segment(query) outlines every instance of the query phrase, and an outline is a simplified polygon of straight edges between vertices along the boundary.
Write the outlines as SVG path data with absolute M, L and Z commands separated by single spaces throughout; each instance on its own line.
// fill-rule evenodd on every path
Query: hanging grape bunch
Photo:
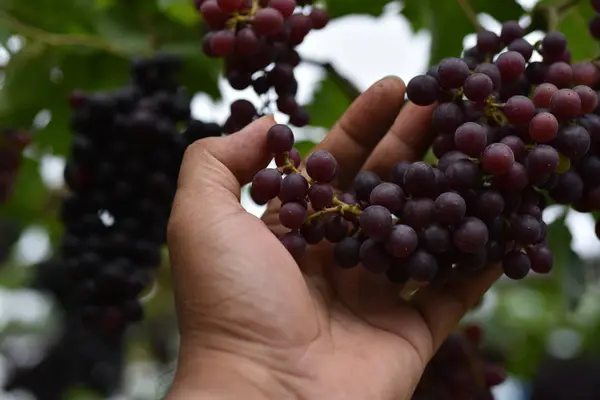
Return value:
M 237 90 L 243 90 L 250 87 L 259 95 L 263 96 L 264 104 L 258 111 L 253 104 L 246 100 L 238 100 L 231 105 L 231 115 L 225 125 L 225 132 L 232 133 L 241 129 L 258 116 L 268 113 L 273 101 L 279 111 L 289 116 L 290 124 L 300 127 L 307 125 L 310 120 L 307 111 L 297 103 L 295 96 L 298 88 L 298 83 L 294 75 L 294 69 L 301 63 L 301 58 L 295 49 L 311 30 L 325 27 L 329 19 L 325 11 L 312 6 L 313 0 L 197 0 L 196 5 L 210 30 L 204 37 L 204 52 L 211 57 L 221 57 L 225 59 L 225 75 L 230 85 Z
M 65 179 L 72 193 L 64 201 L 61 215 L 65 228 L 61 251 L 62 258 L 71 272 L 83 318 L 92 325 L 108 330 L 120 330 L 129 321 L 139 321 L 142 317 L 142 309 L 136 297 L 151 282 L 154 270 L 161 263 L 161 247 L 165 242 L 166 225 L 175 191 L 179 168 L 185 148 L 192 141 L 209 136 L 221 136 L 220 126 L 190 119 L 190 96 L 175 82 L 180 63 L 179 58 L 166 54 L 159 54 L 152 58 L 136 60 L 132 63 L 130 84 L 113 92 L 87 94 L 76 92 L 71 95 L 74 134 L 70 160 L 65 169 Z
M 597 152 L 600 135 L 600 116 L 595 114 L 599 95 L 592 89 L 598 82 L 598 70 L 590 61 L 571 65 L 566 38 L 560 32 L 550 32 L 538 43 L 531 45 L 523 38 L 524 30 L 515 22 L 505 22 L 499 35 L 489 31 L 478 32 L 476 47 L 467 50 L 462 58 L 449 58 L 409 82 L 407 92 L 409 99 L 418 106 L 435 105 L 431 122 L 436 135 L 432 150 L 439 161 L 433 167 L 423 162 L 396 164 L 387 183 L 372 172 L 360 172 L 350 193 L 336 194 L 330 184 L 338 167 L 329 153 L 316 152 L 307 159 L 306 177 L 296 169 L 300 160 L 293 149 L 293 133 L 283 125 L 274 126 L 267 135 L 269 149 L 277 157 L 279 169 L 259 171 L 253 183 L 252 196 L 260 204 L 278 196 L 283 203 L 280 215 L 281 223 L 292 231 L 280 239 L 296 258 L 300 258 L 308 245 L 325 239 L 333 243 L 335 260 L 341 267 L 352 268 L 359 264 L 376 273 L 386 273 L 393 282 L 403 283 L 410 279 L 420 282 L 431 282 L 462 271 L 479 270 L 487 265 L 501 263 L 508 278 L 523 279 L 529 272 L 546 273 L 552 269 L 553 256 L 546 243 L 547 226 L 540 217 L 549 200 L 587 210 L 600 210 L 600 159 Z M 541 54 L 543 61 L 529 62 L 535 50 Z M 315 212 L 308 213 L 308 203 Z M 506 51 L 496 56 L 504 46 Z

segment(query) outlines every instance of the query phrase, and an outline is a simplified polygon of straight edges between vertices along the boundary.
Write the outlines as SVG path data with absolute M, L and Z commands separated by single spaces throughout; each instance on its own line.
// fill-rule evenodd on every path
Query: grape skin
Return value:
M 280 209 L 279 215 L 279 219 L 283 226 L 292 230 L 296 230 L 300 228 L 303 224 L 307 216 L 307 212 L 306 208 L 302 205 L 294 202 L 290 202 L 282 205 Z
M 386 248 L 389 253 L 398 258 L 407 258 L 416 250 L 419 243 L 418 236 L 415 230 L 407 225 L 399 224 L 394 226 L 386 241 Z
M 469 254 L 475 253 L 485 248 L 489 238 L 489 232 L 485 224 L 479 219 L 472 217 L 466 217 L 454 233 L 453 238 L 454 245 L 462 252 Z
M 346 237 L 341 241 L 334 246 L 334 259 L 339 266 L 345 269 L 349 269 L 357 266 L 360 262 L 360 256 L 361 242 L 355 238 L 351 237 Z
M 257 173 L 253 179 L 251 189 L 251 198 L 258 204 L 266 204 L 266 203 L 279 195 L 282 183 L 282 176 L 276 169 L 263 169 Z
M 328 183 L 332 181 L 335 176 L 337 169 L 337 163 L 331 154 L 325 151 L 316 151 L 309 156 L 306 162 L 306 170 L 309 176 L 316 181 Z
M 511 279 L 515 280 L 519 280 L 525 278 L 528 274 L 531 269 L 531 263 L 528 257 L 523 253 L 519 251 L 511 251 L 505 255 L 502 266 L 504 271 L 505 275 Z
M 466 213 L 467 207 L 465 200 L 459 194 L 452 192 L 445 192 L 438 196 L 434 204 L 434 209 L 435 217 L 441 222 L 449 224 L 455 224 L 462 220 Z
M 290 232 L 282 236 L 280 240 L 284 247 L 285 247 L 295 260 L 300 260 L 305 253 L 307 246 L 306 242 L 302 236 L 298 233 L 294 232 Z
M 393 227 L 392 215 L 388 209 L 382 206 L 377 205 L 373 205 L 366 208 L 359 217 L 359 223 L 364 233 L 371 238 L 379 238 L 384 239 L 389 235 Z

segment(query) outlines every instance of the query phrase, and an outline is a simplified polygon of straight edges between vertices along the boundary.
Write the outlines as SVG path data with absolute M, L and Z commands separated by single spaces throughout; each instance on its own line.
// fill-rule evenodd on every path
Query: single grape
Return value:
M 559 88 L 566 88 L 570 86 L 573 81 L 573 70 L 570 65 L 563 61 L 553 63 L 548 67 L 548 71 L 546 73 L 546 82 L 556 85 Z
M 506 83 L 511 83 L 516 81 L 521 75 L 525 70 L 526 63 L 524 57 L 520 53 L 513 51 L 509 51 L 501 54 L 497 59 L 495 63 L 499 70 L 502 78 L 502 81 Z
M 282 236 L 280 240 L 283 245 L 289 252 L 295 260 L 298 260 L 305 254 L 307 246 L 306 242 L 302 236 L 298 233 L 294 232 L 290 232 Z
M 552 143 L 557 150 L 565 156 L 571 159 L 580 159 L 587 153 L 591 145 L 591 139 L 589 134 L 581 125 L 566 125 L 559 129 L 558 133 L 555 139 Z
M 479 157 L 484 150 L 487 144 L 487 137 L 486 130 L 482 125 L 472 122 L 466 122 L 457 129 L 454 138 L 456 148 L 460 151 L 472 157 Z
M 464 253 L 475 253 L 485 248 L 489 238 L 489 232 L 486 225 L 479 219 L 472 217 L 468 217 L 463 220 L 454 233 L 453 238 L 454 244 L 458 250 Z
M 600 186 L 600 158 L 597 156 L 589 154 L 581 160 L 579 164 L 577 169 L 582 179 L 587 187 L 596 187 Z
M 514 51 L 519 53 L 523 56 L 526 61 L 529 61 L 533 54 L 534 48 L 528 41 L 522 38 L 520 38 L 515 40 L 509 44 L 507 49 L 510 51 Z
M 550 102 L 550 111 L 560 119 L 567 119 L 575 117 L 581 113 L 581 99 L 577 93 L 570 89 L 561 89 L 552 95 Z
M 473 162 L 469 160 L 458 160 L 450 165 L 445 172 L 445 176 L 447 177 L 450 188 L 460 192 L 475 188 L 480 184 L 481 176 L 478 166 Z
M 318 8 L 313 8 L 311 11 L 310 16 L 312 23 L 312 28 L 316 30 L 323 29 L 329 23 L 330 19 L 329 14 L 325 10 Z
M 282 183 L 282 176 L 276 169 L 262 169 L 254 176 L 251 187 L 251 196 L 254 202 L 258 204 L 265 204 L 279 195 Z
M 544 54 L 554 55 L 558 55 L 564 53 L 567 48 L 567 40 L 564 34 L 557 31 L 553 31 L 546 34 L 542 41 L 542 46 Z
M 558 181 L 555 186 L 550 192 L 550 196 L 556 203 L 563 204 L 572 204 L 577 202 L 582 198 L 584 189 L 584 184 L 579 174 L 572 170 L 570 170 L 558 176 Z
M 436 219 L 440 222 L 447 224 L 455 224 L 461 221 L 466 214 L 467 206 L 463 197 L 456 193 L 452 192 L 446 192 L 439 195 L 434 204 L 434 214 Z
M 438 81 L 434 78 L 428 75 L 419 75 L 410 80 L 407 86 L 406 91 L 409 100 L 420 106 L 427 106 L 432 104 L 437 101 L 440 95 L 440 90 Z
M 211 54 L 212 54 L 218 57 L 223 57 L 227 55 L 233 51 L 234 47 L 235 39 L 235 35 L 231 31 L 225 30 L 220 31 L 216 32 L 212 35 L 209 43 Z
M 325 225 L 323 219 L 316 219 L 309 222 L 304 223 L 300 229 L 300 233 L 308 244 L 315 245 L 319 243 L 324 239 L 325 235 Z
M 515 161 L 519 162 L 523 161 L 527 154 L 527 150 L 525 144 L 522 139 L 517 136 L 510 135 L 505 137 L 500 140 L 500 144 L 501 143 L 509 147 L 513 153 Z
M 306 170 L 309 176 L 314 180 L 318 182 L 323 182 L 327 183 L 332 181 L 335 176 L 337 169 L 337 162 L 333 156 L 329 152 L 320 150 L 313 153 L 309 156 L 306 162 Z
M 381 183 L 381 178 L 376 174 L 372 172 L 368 171 L 362 171 L 355 178 L 353 187 L 356 194 L 357 199 L 363 201 L 368 201 L 371 193 L 373 189 Z
M 305 207 L 301 204 L 294 202 L 288 202 L 290 203 L 283 204 L 279 212 L 279 220 L 283 226 L 292 230 L 298 230 L 304 223 L 307 215 L 307 211 Z
M 528 245 L 536 243 L 536 242 L 541 234 L 541 226 L 539 221 L 535 217 L 528 215 L 519 215 L 511 220 L 512 232 L 514 238 L 516 242 L 522 245 Z
M 594 90 L 587 86 L 581 85 L 575 86 L 572 90 L 577 93 L 581 101 L 581 113 L 586 114 L 594 112 L 598 105 L 598 95 Z
M 520 95 L 510 97 L 503 108 L 504 113 L 510 122 L 517 125 L 523 125 L 529 123 L 535 114 L 535 107 L 532 101 L 527 97 Z
M 374 188 L 370 195 L 370 205 L 379 205 L 385 207 L 393 214 L 400 214 L 406 202 L 406 196 L 401 187 L 393 183 L 383 182 Z
M 475 68 L 474 72 L 484 74 L 488 76 L 492 80 L 493 84 L 493 90 L 497 90 L 501 87 L 502 81 L 501 77 L 500 72 L 495 64 L 485 62 L 480 64 Z
M 434 168 L 434 170 L 436 181 L 437 188 L 436 195 L 446 192 L 450 190 L 450 183 L 444 172 L 440 171 L 438 168 Z M 431 196 L 432 200 L 435 196 Z
M 291 150 L 294 144 L 294 135 L 291 129 L 285 125 L 279 124 L 274 125 L 268 130 L 266 139 L 267 141 L 267 147 L 270 152 L 277 154 L 287 152 Z
M 478 194 L 475 204 L 474 215 L 479 218 L 485 221 L 490 221 L 501 215 L 504 210 L 505 205 L 503 196 L 499 192 L 492 190 L 486 190 Z
M 515 156 L 510 147 L 503 143 L 493 143 L 484 150 L 481 162 L 482 169 L 489 174 L 496 176 L 500 176 L 508 173 L 515 162 Z
M 548 67 L 547 65 L 538 61 L 530 62 L 527 66 L 525 72 L 525 76 L 529 83 L 538 85 L 543 83 Z
M 525 34 L 525 30 L 521 27 L 517 21 L 505 21 L 502 25 L 500 37 L 502 41 L 505 45 L 510 45 L 514 41 L 522 38 Z
M 220 8 L 224 11 L 229 13 L 232 12 L 239 10 L 243 7 L 244 3 L 244 0 L 217 0 L 217 3 Z
M 420 236 L 419 242 L 425 250 L 432 254 L 440 255 L 449 252 L 452 247 L 452 238 L 448 229 L 438 224 L 433 224 L 424 229 Z
M 500 38 L 493 32 L 486 30 L 482 30 L 477 33 L 476 44 L 477 49 L 482 53 L 489 54 L 496 54 L 501 48 L 501 42 Z
M 453 134 L 456 130 L 464 121 L 464 113 L 458 105 L 454 103 L 441 103 L 434 111 L 432 117 L 432 125 L 434 130 L 441 133 Z
M 381 242 L 376 239 L 372 238 L 362 243 L 359 252 L 360 259 L 364 267 L 368 270 L 374 273 L 384 273 L 389 270 L 392 264 L 392 259 Z
M 318 211 L 332 206 L 334 196 L 334 192 L 333 188 L 330 184 L 324 183 L 315 183 L 310 186 L 308 193 L 308 197 L 313 208 Z
M 504 273 L 508 278 L 515 280 L 519 280 L 524 278 L 528 275 L 531 268 L 531 263 L 527 255 L 518 250 L 514 250 L 507 253 L 504 258 L 502 265 Z
M 584 127 L 590 136 L 593 143 L 600 142 L 600 116 L 596 114 L 588 114 L 578 119 L 579 124 Z
M 334 246 L 333 253 L 334 259 L 337 264 L 341 267 L 345 269 L 349 269 L 357 266 L 360 262 L 360 257 L 359 257 L 361 245 L 360 241 L 353 237 L 346 237 L 341 241 Z
M 482 102 L 486 100 L 492 93 L 493 89 L 493 82 L 490 77 L 482 73 L 474 73 L 465 80 L 463 89 L 466 96 L 471 100 L 475 102 Z
M 438 169 L 444 173 L 450 165 L 457 161 L 462 160 L 468 160 L 469 156 L 457 150 L 455 151 L 451 151 L 445 154 L 439 161 L 438 165 Z
M 274 36 L 278 34 L 282 31 L 284 24 L 284 19 L 281 13 L 277 10 L 273 8 L 264 8 L 258 10 L 254 16 L 252 22 L 252 26 L 258 34 L 268 36 Z
M 373 205 L 366 208 L 359 217 L 360 226 L 364 234 L 372 238 L 380 238 L 382 239 L 388 236 L 392 229 L 393 225 L 392 215 L 388 209 L 382 206 L 377 205 Z
M 342 216 L 338 215 L 328 215 L 325 219 L 325 237 L 329 242 L 334 243 L 338 243 L 344 239 L 348 234 L 349 224 Z
M 433 221 L 434 201 L 428 198 L 415 198 L 407 201 L 402 214 L 401 220 L 406 224 L 412 227 L 416 230 L 420 230 L 426 227 Z
M 431 282 L 435 277 L 438 271 L 438 263 L 436 258 L 432 255 L 423 250 L 419 250 L 412 255 L 406 264 L 407 272 L 412 279 L 418 282 Z
M 571 66 L 573 73 L 573 85 L 583 85 L 593 87 L 598 83 L 600 77 L 597 69 L 593 63 L 588 61 L 581 62 L 575 63 Z
M 545 274 L 549 273 L 552 269 L 554 261 L 554 256 L 551 250 L 547 247 L 543 245 L 537 245 L 528 249 L 527 254 L 529 258 L 532 270 L 537 273 L 541 274 Z
M 403 188 L 411 195 L 415 197 L 426 197 L 431 195 L 437 191 L 434 169 L 430 165 L 424 162 L 415 162 L 408 167 L 404 175 L 404 183 Z
M 526 161 L 527 169 L 536 176 L 549 174 L 555 171 L 558 166 L 560 161 L 558 152 L 553 147 L 546 145 L 538 145 L 533 148 L 527 157 Z
M 464 61 L 458 58 L 447 58 L 442 60 L 438 67 L 439 75 L 439 81 L 442 86 L 449 89 L 456 89 L 462 87 L 469 74 L 469 67 Z
M 292 202 L 300 202 L 304 200 L 308 192 L 309 187 L 308 183 L 305 178 L 301 175 L 297 173 L 293 173 L 286 176 L 281 183 L 281 188 L 279 194 L 279 198 L 283 203 Z
M 296 0 L 269 0 L 268 6 L 275 9 L 285 18 L 290 17 L 293 13 L 297 5 Z M 312 10 L 317 11 L 318 9 Z
M 394 226 L 386 241 L 386 248 L 389 253 L 395 257 L 402 258 L 409 257 L 416 249 L 419 243 L 418 236 L 415 230 L 407 225 L 399 224 Z
M 547 143 L 551 141 L 556 137 L 559 128 L 559 124 L 557 120 L 554 115 L 548 112 L 541 112 L 534 117 L 531 121 L 529 125 L 529 133 L 531 138 L 535 141 L 539 143 Z
M 411 163 L 405 162 L 399 162 L 393 166 L 392 169 L 390 179 L 391 182 L 396 184 L 401 187 L 403 187 L 404 183 L 404 177 L 406 170 L 410 167 Z
M 550 108 L 550 101 L 552 97 L 559 89 L 554 85 L 550 83 L 542 83 L 541 85 L 537 86 L 533 93 L 532 100 L 536 107 L 541 108 Z

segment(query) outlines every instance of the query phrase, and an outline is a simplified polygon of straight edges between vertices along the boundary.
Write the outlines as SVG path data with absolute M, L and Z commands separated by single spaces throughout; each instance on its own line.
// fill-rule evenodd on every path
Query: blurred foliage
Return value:
M 2 0 L 0 4 L 0 43 L 10 56 L 6 65 L 0 64 L 0 127 L 11 126 L 33 130 L 35 137 L 19 174 L 13 197 L 0 208 L 0 218 L 14 218 L 22 227 L 39 226 L 47 230 L 54 245 L 60 236 L 61 227 L 57 219 L 57 209 L 62 191 L 49 189 L 43 184 L 40 168 L 44 155 L 65 156 L 70 146 L 68 93 L 73 90 L 107 90 L 121 86 L 127 79 L 129 58 L 162 50 L 180 55 L 186 64 L 180 80 L 192 93 L 203 92 L 219 100 L 218 78 L 222 66 L 219 61 L 205 57 L 201 50 L 202 21 L 194 9 L 192 0 Z M 582 260 L 570 249 L 571 236 L 562 216 L 550 226 L 550 240 L 556 255 L 557 269 L 548 277 L 533 277 L 516 285 L 502 281 L 493 290 L 498 299 L 494 313 L 476 317 L 486 321 L 489 341 L 508 351 L 510 371 L 526 377 L 531 376 L 539 359 L 544 353 L 549 332 L 556 327 L 574 327 L 583 335 L 585 348 L 599 348 L 600 343 L 595 339 L 600 331 L 600 296 L 595 285 L 598 277 L 588 274 L 598 266 Z M 464 37 L 479 28 L 477 15 L 486 14 L 500 21 L 521 18 L 527 13 L 516 0 L 403 0 L 400 10 L 414 31 L 428 31 L 431 35 L 430 64 L 435 64 L 445 57 L 458 56 L 463 49 Z M 588 1 L 542 0 L 531 12 L 529 31 L 540 29 L 559 29 L 568 36 L 575 61 L 598 56 L 598 44 L 587 34 L 587 22 L 593 14 Z M 175 333 L 169 273 L 166 265 L 159 274 L 153 295 L 146 304 L 149 319 L 131 332 L 130 351 L 132 359 L 156 358 L 167 351 L 156 344 L 155 333 L 166 326 L 169 334 Z M 330 128 L 359 92 L 329 64 L 322 65 L 324 74 L 308 107 L 315 127 Z M 334 19 L 357 13 L 377 18 L 383 11 L 388 0 L 323 0 Z M 13 288 L 26 283 L 28 270 L 10 259 L 0 271 L 0 285 Z M 315 145 L 310 140 L 296 144 L 304 155 Z M 71 397 L 81 399 L 84 395 L 77 389 Z M 50 121 L 42 121 L 45 114 Z

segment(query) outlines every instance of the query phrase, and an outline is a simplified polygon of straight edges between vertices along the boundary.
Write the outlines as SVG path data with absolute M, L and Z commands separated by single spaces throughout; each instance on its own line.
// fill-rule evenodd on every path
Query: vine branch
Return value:
M 118 56 L 125 56 L 119 50 L 99 37 L 77 34 L 59 34 L 50 32 L 25 24 L 7 12 L 0 10 L 0 22 L 4 23 L 18 33 L 42 43 L 52 46 L 84 46 L 99 49 Z
M 483 28 L 480 24 L 477 19 L 477 15 L 472 6 L 470 2 L 470 0 L 456 0 L 456 1 L 463 11 L 477 32 L 478 32 L 484 29 Z

